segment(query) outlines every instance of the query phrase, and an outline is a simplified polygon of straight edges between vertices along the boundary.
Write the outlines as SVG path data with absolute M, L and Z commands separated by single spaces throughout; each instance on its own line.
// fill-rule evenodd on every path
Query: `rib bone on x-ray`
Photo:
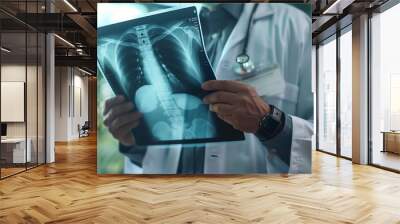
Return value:
M 202 99 L 207 93 L 201 89 L 201 83 L 215 78 L 205 53 L 200 32 L 200 26 L 195 7 L 191 7 L 167 12 L 121 23 L 112 25 L 99 29 L 98 60 L 99 71 L 103 73 L 116 94 L 122 94 L 129 98 L 136 106 L 137 110 L 144 114 L 143 121 L 139 127 L 133 130 L 138 142 L 145 145 L 155 144 L 239 140 L 243 139 L 243 134 L 222 121 L 213 113 L 208 110 L 208 105 L 202 104 Z

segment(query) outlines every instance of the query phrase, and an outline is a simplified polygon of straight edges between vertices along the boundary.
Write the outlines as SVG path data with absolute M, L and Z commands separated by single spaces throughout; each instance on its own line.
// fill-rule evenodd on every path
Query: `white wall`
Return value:
M 56 88 L 55 95 L 55 123 L 56 127 L 55 136 L 55 141 L 68 141 L 76 139 L 79 137 L 78 128 L 78 124 L 83 125 L 85 121 L 88 121 L 88 78 L 82 75 L 85 75 L 75 68 L 69 67 L 56 67 L 56 80 L 55 84 Z
M 36 110 L 37 104 L 36 93 L 36 87 L 32 88 L 27 88 L 27 105 L 34 108 L 27 108 L 27 122 L 7 122 L 7 133 L 8 137 L 25 137 L 25 126 L 28 125 L 28 138 L 31 133 L 30 130 L 36 130 L 36 123 L 37 117 L 36 113 L 31 112 Z M 25 79 L 27 71 L 28 80 L 29 86 L 33 85 L 36 86 L 36 80 L 32 80 L 32 75 L 36 77 L 36 67 L 32 66 L 27 66 L 19 64 L 5 64 L 1 66 L 1 82 L 22 82 L 27 83 Z M 1 110 L 7 110 L 10 108 L 1 108 Z M 24 108 L 21 109 L 24 110 Z
M 26 120 L 23 119 L 22 122 L 7 122 L 7 137 L 12 138 L 24 138 L 26 135 L 29 140 L 30 146 L 32 153 L 32 161 L 36 162 L 36 158 L 38 158 L 40 163 L 44 163 L 45 145 L 45 141 L 44 137 L 45 133 L 44 127 L 45 125 L 44 110 L 45 90 L 43 89 L 44 85 L 44 76 L 41 66 L 36 67 L 36 66 L 14 63 L 10 63 L 1 65 L 1 82 L 24 82 L 26 85 L 26 104 L 22 101 L 22 108 L 18 109 L 4 106 L 2 101 L 2 112 L 11 113 L 16 113 L 11 110 L 20 110 L 19 112 L 23 114 L 26 112 Z M 18 92 L 24 95 L 24 88 Z M 6 95 L 2 95 L 2 99 L 8 96 Z M 2 93 L 4 94 L 4 89 L 2 89 Z
M 69 80 L 68 71 L 69 71 L 67 67 L 56 67 L 55 70 L 55 114 L 55 141 L 68 141 L 68 121 L 67 117 L 69 116 L 68 111 L 68 106 L 69 108 L 68 102 L 69 98 L 68 94 Z
M 88 77 L 82 77 L 80 72 L 77 76 L 75 72 L 74 78 L 74 93 L 72 93 L 76 95 L 73 96 L 75 105 L 73 109 L 75 111 L 72 121 L 72 130 L 71 134 L 73 138 L 77 138 L 79 134 L 77 128 L 78 124 L 83 125 L 85 121 L 88 121 Z M 74 71 L 76 72 L 77 70 Z
M 14 64 L 7 64 L 1 66 L 1 81 L 12 81 L 25 82 L 26 68 L 24 63 L 24 65 Z M 25 137 L 25 122 L 10 122 L 12 123 L 7 123 L 7 133 L 8 137 Z M 7 108 L 1 108 L 1 110 L 7 110 Z M 30 70 L 29 66 L 27 70 Z

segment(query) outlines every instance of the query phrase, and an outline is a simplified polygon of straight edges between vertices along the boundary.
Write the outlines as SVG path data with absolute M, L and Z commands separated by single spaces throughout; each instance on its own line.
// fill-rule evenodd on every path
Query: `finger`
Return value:
M 227 123 L 233 126 L 233 117 L 231 115 L 217 114 L 218 117 Z
M 217 91 L 219 92 L 214 92 L 204 97 L 203 102 L 207 104 L 214 104 L 218 103 L 227 104 L 235 104 L 235 103 L 240 96 L 238 94 L 230 93 L 232 92 Z
M 104 107 L 103 115 L 106 115 L 109 111 L 112 108 L 117 105 L 125 102 L 125 97 L 121 95 L 119 95 L 114 97 L 113 97 L 107 100 L 106 101 Z
M 231 105 L 227 104 L 218 103 L 216 104 L 210 104 L 210 110 L 217 113 L 222 114 L 231 114 L 235 107 Z
M 132 124 L 138 122 L 142 115 L 140 113 L 136 112 L 130 112 L 132 113 L 127 113 L 120 116 L 113 120 L 110 126 L 111 131 L 112 130 L 116 130 L 123 126 L 128 124 Z
M 209 80 L 211 81 L 207 81 L 201 85 L 204 90 L 211 91 L 226 91 L 235 93 L 247 91 L 248 88 L 247 85 L 241 83 L 237 81 L 231 80 Z
M 107 115 L 106 113 L 104 120 L 104 124 L 107 126 L 110 126 L 113 121 L 119 117 L 125 114 L 133 111 L 133 104 L 131 103 L 123 103 L 125 104 L 120 104 L 110 109 L 110 110 Z
M 134 137 L 132 133 L 132 129 L 133 129 L 139 126 L 140 122 L 141 121 L 137 121 L 135 122 L 126 124 L 116 129 L 111 132 L 115 138 L 121 141 L 122 140 L 127 138 L 127 136 L 131 136 Z
M 133 136 L 132 132 L 130 132 L 128 133 L 119 140 L 121 144 L 122 144 L 128 147 L 131 146 L 135 145 L 135 141 L 136 143 L 134 135 Z
M 105 116 L 104 123 L 107 127 L 108 126 L 118 117 L 126 113 L 133 111 L 134 106 L 133 105 L 131 102 L 127 102 L 122 104 L 116 105 L 110 109 L 108 113 Z

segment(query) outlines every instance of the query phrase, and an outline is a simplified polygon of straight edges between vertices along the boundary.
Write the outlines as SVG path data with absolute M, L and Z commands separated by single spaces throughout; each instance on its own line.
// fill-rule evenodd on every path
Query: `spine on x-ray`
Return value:
M 151 85 L 152 85 L 157 89 L 156 93 L 157 97 L 160 102 L 162 108 L 166 113 L 169 120 L 169 124 L 174 137 L 182 137 L 183 133 L 184 123 L 184 115 L 182 110 L 177 105 L 172 95 L 173 93 L 169 81 L 166 77 L 165 72 L 156 57 L 147 30 L 145 26 L 137 26 L 136 29 L 136 33 L 138 38 L 140 54 L 142 59 L 144 75 Z

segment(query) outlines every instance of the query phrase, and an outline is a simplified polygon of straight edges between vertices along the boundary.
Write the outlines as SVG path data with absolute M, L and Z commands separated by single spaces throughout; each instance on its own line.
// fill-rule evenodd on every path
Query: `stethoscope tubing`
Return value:
M 236 63 L 237 63 L 239 67 L 237 67 L 234 71 L 240 75 L 247 75 L 253 72 L 255 66 L 247 52 L 248 43 L 253 20 L 254 14 L 258 7 L 258 3 L 255 3 L 255 4 L 251 12 L 250 17 L 247 24 L 247 29 L 246 34 L 244 40 L 244 45 L 241 52 L 236 58 Z

